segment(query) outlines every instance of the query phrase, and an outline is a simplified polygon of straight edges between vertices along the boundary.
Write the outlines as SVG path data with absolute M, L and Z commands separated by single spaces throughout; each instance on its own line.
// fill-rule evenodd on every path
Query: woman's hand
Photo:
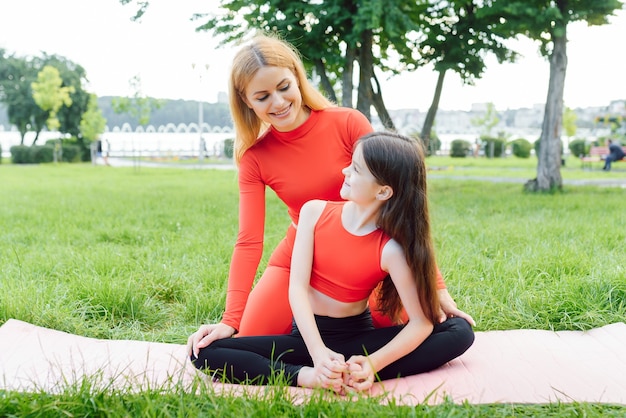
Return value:
M 234 327 L 221 323 L 215 324 L 208 324 L 200 326 L 198 330 L 189 336 L 187 344 L 188 355 L 191 356 L 197 357 L 200 349 L 206 347 L 216 340 L 233 337 L 235 331 Z
M 347 373 L 344 376 L 344 384 L 349 388 L 355 391 L 360 392 L 365 391 L 370 389 L 375 381 L 376 373 L 370 361 L 366 356 L 354 355 L 347 361 L 348 369 Z
M 440 323 L 445 322 L 448 317 L 459 317 L 464 319 L 473 326 L 477 325 L 476 324 L 473 318 L 468 314 L 458 308 L 455 302 L 449 293 L 447 289 L 439 289 L 438 292 L 441 307 L 440 318 L 439 316 Z

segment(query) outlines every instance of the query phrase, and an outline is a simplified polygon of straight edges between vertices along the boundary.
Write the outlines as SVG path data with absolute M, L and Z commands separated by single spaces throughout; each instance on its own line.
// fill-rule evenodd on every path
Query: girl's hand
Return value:
M 373 368 L 371 363 L 367 357 L 363 356 L 355 356 L 357 355 L 351 357 L 347 362 L 348 370 L 344 377 L 344 382 L 347 387 L 359 392 L 369 390 L 372 386 L 375 380 L 375 371 Z
M 329 389 L 339 393 L 343 390 L 343 378 L 344 374 L 347 370 L 347 366 L 343 355 L 326 348 L 319 353 L 313 358 L 314 367 L 303 367 L 300 371 L 298 377 L 298 385 L 305 387 L 319 387 Z

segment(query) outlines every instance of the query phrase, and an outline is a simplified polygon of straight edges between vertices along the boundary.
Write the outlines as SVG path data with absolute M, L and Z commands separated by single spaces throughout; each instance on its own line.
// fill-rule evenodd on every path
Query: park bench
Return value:
M 608 146 L 594 146 L 590 148 L 589 154 L 581 156 L 581 167 L 583 168 L 587 167 L 592 168 L 592 164 L 595 162 L 600 162 L 604 161 L 604 159 L 609 153 Z M 626 147 L 623 146 L 622 148 L 626 154 Z M 626 161 L 626 159 L 622 159 L 621 161 Z

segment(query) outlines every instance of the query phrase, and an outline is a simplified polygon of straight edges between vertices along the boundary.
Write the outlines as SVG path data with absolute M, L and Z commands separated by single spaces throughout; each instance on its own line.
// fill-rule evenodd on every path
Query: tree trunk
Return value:
M 372 96 L 371 98 L 372 89 L 369 87 L 372 74 L 371 70 L 373 66 L 372 47 L 372 30 L 364 30 L 361 36 L 361 42 L 359 54 L 359 81 L 357 103 L 357 109 L 367 117 L 371 122 L 371 116 Z
M 342 80 L 342 99 L 341 106 L 353 108 L 353 83 L 354 61 L 356 60 L 357 52 L 356 47 L 352 45 L 347 45 L 345 56 L 345 63 L 343 71 Z
M 440 99 L 445 76 L 446 70 L 443 70 L 439 72 L 435 91 L 433 99 L 430 107 L 428 111 L 422 128 L 421 135 L 421 139 L 426 149 L 429 149 L 431 133 L 434 123 L 439 104 Z
M 567 65 L 567 55 L 566 50 L 567 38 L 565 34 L 561 37 L 554 37 L 554 47 L 550 59 L 550 75 L 548 92 L 540 139 L 537 172 L 537 178 L 526 182 L 525 189 L 531 191 L 553 191 L 562 189 L 562 178 L 560 173 L 562 148 L 561 139 L 564 88 Z
M 35 132 L 35 136 L 33 141 L 31 145 L 31 146 L 35 146 L 38 140 L 40 132 L 41 132 L 40 130 L 36 130 Z
M 337 98 L 332 85 L 326 73 L 324 63 L 320 58 L 314 61 L 315 67 L 317 73 L 320 78 L 321 90 L 325 93 L 327 98 L 335 103 L 337 102 Z
M 387 110 L 382 97 L 382 93 L 381 89 L 380 84 L 372 68 L 371 72 L 372 76 L 369 83 L 369 86 L 371 90 L 371 96 L 373 100 L 373 104 L 382 123 L 385 128 L 389 130 L 396 131 L 395 126 Z M 374 92 L 371 80 L 373 80 L 376 84 L 376 89 Z

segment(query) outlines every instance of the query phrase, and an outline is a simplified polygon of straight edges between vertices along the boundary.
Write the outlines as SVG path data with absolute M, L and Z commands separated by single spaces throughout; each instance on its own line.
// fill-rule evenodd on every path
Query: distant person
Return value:
M 206 348 L 189 347 L 192 362 L 198 369 L 206 369 L 215 379 L 230 383 L 271 384 L 275 375 L 284 376 L 288 385 L 327 388 L 336 392 L 369 390 L 374 382 L 431 371 L 463 354 L 474 342 L 474 332 L 465 318 L 453 317 L 440 324 L 436 262 L 429 221 L 426 169 L 422 147 L 414 140 L 396 133 L 369 133 L 356 143 L 351 164 L 342 170 L 344 181 L 340 191 L 342 201 L 311 200 L 302 206 L 293 251 L 288 294 L 293 313 L 292 330 L 288 335 L 251 336 L 216 340 Z M 405 323 L 385 328 L 375 328 L 368 304 L 372 291 L 378 287 L 383 290 L 378 293 L 378 304 L 391 318 L 398 319 L 404 309 L 409 318 Z
M 611 171 L 611 162 L 622 160 L 626 155 L 623 150 L 619 142 L 615 142 L 611 139 L 607 139 L 609 152 L 605 159 L 605 164 L 603 168 L 604 171 Z
M 102 140 L 98 139 L 96 142 L 96 157 L 102 159 L 105 165 L 110 166 L 110 164 L 108 158 L 109 151 L 110 147 L 110 143 L 107 139 L 107 152 L 103 154 Z

